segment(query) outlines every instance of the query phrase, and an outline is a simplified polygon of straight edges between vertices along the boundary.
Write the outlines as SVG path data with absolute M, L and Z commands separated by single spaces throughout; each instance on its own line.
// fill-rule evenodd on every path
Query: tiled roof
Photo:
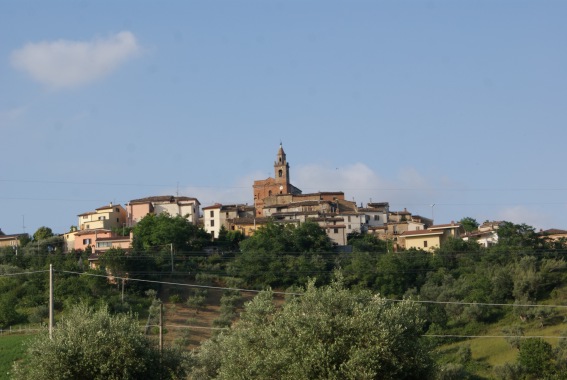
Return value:
M 28 235 L 24 233 L 25 234 L 18 234 L 4 235 L 6 234 L 0 235 L 0 240 L 9 240 L 16 239 L 23 236 L 24 236 Z
M 90 234 L 105 233 L 110 233 L 113 231 L 106 229 L 87 229 L 89 230 L 84 230 L 76 231 L 78 232 L 74 235 L 78 236 Z
M 405 237 L 412 236 L 416 236 L 435 235 L 441 235 L 444 233 L 441 231 L 421 230 L 417 230 L 415 231 L 405 231 L 400 234 L 402 236 L 407 236 Z
M 220 209 L 222 206 L 223 205 L 219 203 L 215 203 L 214 205 L 203 207 L 202 210 L 203 210 Z
M 549 229 L 547 230 L 541 231 L 540 234 L 545 235 L 560 235 L 567 234 L 567 232 L 566 230 L 556 229 Z
M 116 236 L 114 237 L 110 237 L 98 238 L 97 241 L 130 241 L 130 237 L 128 236 Z
M 87 212 L 80 214 L 76 215 L 78 216 L 84 216 L 96 214 L 96 212 L 94 211 L 89 211 L 91 212 Z
M 98 211 L 98 210 L 102 210 L 107 209 L 118 207 L 123 207 L 120 205 L 115 205 L 111 204 L 109 205 L 101 206 L 101 207 L 94 209 Z
M 382 207 L 389 206 L 389 202 L 380 202 L 376 203 L 369 203 L 368 202 L 367 207 L 372 208 Z
M 309 200 L 311 201 L 300 201 L 289 203 L 281 203 L 268 206 L 264 206 L 264 209 L 285 208 L 299 207 L 306 206 L 316 206 L 322 204 L 327 204 L 330 202 L 324 201 L 319 201 L 315 200 L 313 201 Z
M 144 198 L 136 199 L 130 201 L 129 203 L 131 204 L 144 203 L 167 202 L 174 203 L 174 202 L 185 201 L 196 201 L 198 204 L 198 200 L 195 198 L 183 196 L 178 196 L 178 197 L 171 195 L 166 195 L 162 196 L 152 196 Z

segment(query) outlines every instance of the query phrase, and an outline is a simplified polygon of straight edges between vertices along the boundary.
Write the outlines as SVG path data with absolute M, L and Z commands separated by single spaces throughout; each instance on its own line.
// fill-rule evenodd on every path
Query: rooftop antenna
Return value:
M 23 232 L 25 235 L 25 215 L 22 215 L 22 226 Z
M 179 182 L 177 182 L 176 195 L 178 198 L 179 196 Z

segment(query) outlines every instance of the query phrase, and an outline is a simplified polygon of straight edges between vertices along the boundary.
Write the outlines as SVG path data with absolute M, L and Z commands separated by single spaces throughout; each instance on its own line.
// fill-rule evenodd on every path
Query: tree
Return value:
M 21 363 L 16 363 L 13 370 L 13 378 L 34 380 L 53 379 L 172 379 L 185 375 L 184 358 L 179 352 L 169 349 L 164 350 L 161 359 L 159 349 L 143 335 L 134 316 L 126 314 L 111 315 L 106 307 L 95 309 L 84 304 L 80 304 L 58 323 L 58 327 L 54 331 L 52 340 L 45 334 L 34 339 L 29 344 L 25 360 Z
M 387 252 L 387 245 L 386 241 L 380 239 L 375 236 L 370 234 L 353 233 L 348 235 L 348 244 L 353 247 L 353 252 Z
M 137 250 L 149 250 L 158 251 L 167 246 L 168 250 L 171 243 L 175 249 L 187 251 L 194 250 L 201 250 L 206 243 L 210 241 L 210 235 L 202 229 L 191 223 L 185 218 L 178 215 L 173 217 L 166 213 L 161 213 L 157 215 L 153 214 L 149 214 L 142 218 L 133 229 L 134 235 L 134 248 Z
M 474 231 L 479 228 L 479 223 L 474 218 L 470 217 L 463 217 L 459 222 L 463 228 L 466 232 L 470 232 Z
M 550 378 L 550 372 L 552 369 L 553 351 L 552 346 L 541 338 L 528 338 L 520 344 L 518 356 L 518 362 L 524 371 L 531 375 L 538 376 L 534 378 Z
M 230 268 L 232 274 L 242 278 L 249 284 L 257 286 L 287 286 L 305 283 L 308 277 L 317 277 L 320 282 L 328 281 L 328 274 L 332 267 L 332 258 L 330 258 L 332 248 L 332 244 L 325 232 L 319 225 L 313 222 L 305 222 L 298 226 L 291 224 L 278 224 L 271 222 L 258 229 L 254 235 L 242 241 L 240 245 L 242 253 L 237 255 Z
M 39 227 L 33 235 L 33 240 L 37 242 L 38 241 L 53 237 L 54 235 L 50 227 L 41 226 L 43 227 Z
M 421 337 L 424 322 L 419 316 L 419 306 L 408 301 L 390 302 L 367 291 L 355 292 L 345 289 L 340 278 L 327 286 L 318 288 L 311 281 L 302 295 L 292 297 L 280 308 L 276 308 L 270 291 L 262 292 L 252 301 L 246 305 L 240 321 L 230 329 L 204 343 L 194 356 L 195 362 L 192 373 L 193 379 L 232 379 L 236 378 L 257 379 L 426 379 L 432 377 L 432 361 Z
M 540 240 L 535 231 L 535 228 L 525 224 L 515 224 L 511 222 L 503 222 L 497 230 L 498 238 L 498 242 L 493 248 L 508 250 L 529 252 L 535 249 L 539 246 Z

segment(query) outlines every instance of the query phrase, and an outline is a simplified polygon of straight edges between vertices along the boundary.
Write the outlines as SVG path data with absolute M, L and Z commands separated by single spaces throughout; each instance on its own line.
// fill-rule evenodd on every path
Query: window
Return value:
M 269 190 L 268 195 L 271 196 L 272 196 L 272 192 L 273 191 Z
M 424 240 L 423 245 L 426 249 L 428 247 L 428 243 L 429 242 L 425 241 Z
M 210 222 L 210 226 L 213 227 L 214 227 L 215 223 L 214 225 L 214 220 L 211 220 Z
M 336 234 L 338 234 L 338 229 L 336 228 L 332 231 Z
M 351 216 L 348 216 L 348 222 L 351 222 Z
M 351 225 L 349 223 L 348 228 L 349 231 L 351 229 Z
M 284 172 L 280 169 L 278 173 L 280 178 L 282 177 L 283 173 Z
M 83 244 L 86 245 L 90 245 L 91 243 L 91 239 L 83 239 Z
M 115 208 L 115 211 L 118 212 L 119 212 L 119 208 Z
M 379 215 L 374 215 L 374 220 L 377 221 L 379 220 Z
M 116 222 L 119 222 L 119 218 L 116 218 Z
M 214 212 L 212 209 L 210 212 L 210 217 L 213 218 L 214 216 Z
M 112 247 L 112 243 L 110 242 L 97 242 L 96 244 L 97 248 L 110 248 Z

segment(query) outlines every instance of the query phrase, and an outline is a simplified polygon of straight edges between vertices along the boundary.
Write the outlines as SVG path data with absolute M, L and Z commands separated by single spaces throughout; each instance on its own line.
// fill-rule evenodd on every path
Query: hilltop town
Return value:
M 314 193 L 304 193 L 290 182 L 290 165 L 281 143 L 273 165 L 274 177 L 254 181 L 252 188 L 255 204 L 216 204 L 202 206 L 197 198 L 186 196 L 163 195 L 134 199 L 123 205 L 111 203 L 77 215 L 77 225 L 63 235 L 65 252 L 90 249 L 93 253 L 101 253 L 111 248 L 128 249 L 132 247 L 133 234 L 120 233 L 120 229 L 129 230 L 147 215 L 166 213 L 172 216 L 182 216 L 190 223 L 203 228 L 214 239 L 218 237 L 222 227 L 228 231 L 239 231 L 245 236 L 252 236 L 258 228 L 270 222 L 299 225 L 307 221 L 318 223 L 336 247 L 347 247 L 347 237 L 354 233 L 370 234 L 387 242 L 393 251 L 415 248 L 430 251 L 440 247 L 448 237 L 475 240 L 482 246 L 488 247 L 498 241 L 497 229 L 502 223 L 498 221 L 486 221 L 475 230 L 466 232 L 463 225 L 454 221 L 442 224 L 435 224 L 433 219 L 414 214 L 406 209 L 400 210 L 390 210 L 389 202 L 372 202 L 365 205 L 347 200 L 343 191 L 321 191 Z M 16 247 L 24 234 L 1 234 L 0 245 Z M 567 237 L 567 231 L 555 229 L 540 232 L 549 238 L 558 239 Z

